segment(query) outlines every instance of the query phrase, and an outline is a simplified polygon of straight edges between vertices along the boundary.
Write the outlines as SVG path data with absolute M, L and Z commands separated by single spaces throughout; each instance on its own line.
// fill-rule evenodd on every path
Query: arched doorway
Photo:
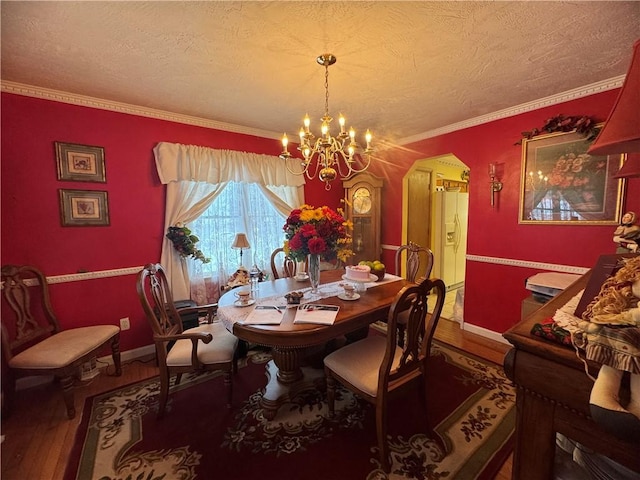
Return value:
M 468 189 L 469 167 L 452 154 L 419 160 L 409 169 L 403 180 L 403 202 L 402 243 L 414 242 L 432 249 L 435 259 L 432 275 L 443 279 L 449 290 L 460 288 L 464 285 L 464 272 L 466 252 L 466 214 L 468 202 Z

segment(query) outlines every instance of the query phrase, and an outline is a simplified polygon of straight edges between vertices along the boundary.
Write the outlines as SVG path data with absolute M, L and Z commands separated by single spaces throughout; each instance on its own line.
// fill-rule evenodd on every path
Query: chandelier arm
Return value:
M 308 179 L 312 180 L 316 178 L 320 169 L 321 163 L 321 161 L 318 153 L 314 151 L 310 156 L 309 158 L 309 162 L 306 169 L 305 168 L 305 173 Z M 315 168 L 313 171 L 313 173 L 309 173 L 310 169 L 309 166 L 313 163 L 315 164 Z M 314 158 L 316 158 L 316 161 L 314 162 Z
M 302 159 L 301 159 L 294 157 L 290 157 L 285 160 L 285 165 L 290 174 L 297 175 L 301 175 L 306 174 L 309 168 L 310 162 L 306 162 Z M 290 168 L 289 164 L 289 160 L 295 160 L 299 161 L 301 166 L 304 164 L 304 168 L 300 171 L 295 171 Z
M 334 162 L 337 166 L 337 170 L 341 177 L 349 177 L 353 172 L 352 165 L 353 161 L 349 157 L 343 150 L 339 150 L 334 153 Z M 344 168 L 347 168 L 346 172 L 345 173 Z
M 362 168 L 360 169 L 353 167 L 354 166 L 352 165 L 356 163 L 355 159 L 350 162 L 350 171 L 353 173 L 359 173 L 363 172 L 369 168 L 371 161 L 371 155 L 367 154 L 364 155 L 360 155 L 360 158 L 366 157 L 366 162 Z

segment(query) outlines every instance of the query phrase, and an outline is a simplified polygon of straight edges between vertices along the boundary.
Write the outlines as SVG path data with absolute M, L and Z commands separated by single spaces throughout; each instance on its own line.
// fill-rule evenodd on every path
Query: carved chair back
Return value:
M 410 281 L 416 283 L 418 273 L 422 264 L 425 269 L 422 278 L 429 278 L 434 262 L 434 255 L 432 251 L 413 242 L 403 245 L 396 251 L 395 260 L 395 271 L 396 275 L 400 275 L 402 270 L 402 257 L 406 255 L 405 266 L 405 278 Z

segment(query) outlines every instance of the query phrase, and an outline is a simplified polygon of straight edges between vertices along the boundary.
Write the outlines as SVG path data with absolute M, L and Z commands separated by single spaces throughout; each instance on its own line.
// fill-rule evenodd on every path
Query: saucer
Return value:
M 294 276 L 294 278 L 295 280 L 300 282 L 308 280 L 309 278 L 307 274 L 300 276 L 298 275 Z
M 356 300 L 360 298 L 360 295 L 357 293 L 354 294 L 351 298 L 347 297 L 344 293 L 342 293 L 337 296 L 337 297 L 343 300 L 348 301 L 352 301 Z
M 253 305 L 255 303 L 255 299 L 251 299 L 245 304 L 241 303 L 240 300 L 237 300 L 233 302 L 234 306 L 239 307 L 245 307 Z

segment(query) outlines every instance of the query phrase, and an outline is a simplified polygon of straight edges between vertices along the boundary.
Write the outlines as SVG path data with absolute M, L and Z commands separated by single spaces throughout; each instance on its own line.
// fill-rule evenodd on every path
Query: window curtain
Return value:
M 286 215 L 294 208 L 304 203 L 304 176 L 289 173 L 285 164 L 279 157 L 227 150 L 220 150 L 199 146 L 160 142 L 154 148 L 154 153 L 157 171 L 161 182 L 167 186 L 165 213 L 164 232 L 171 226 L 181 223 L 187 225 L 205 211 L 230 181 L 253 183 L 259 184 L 265 195 L 278 211 Z M 171 241 L 163 234 L 161 262 L 165 268 L 175 300 L 191 299 L 188 262 L 195 262 L 191 259 L 184 260 L 174 249 Z

